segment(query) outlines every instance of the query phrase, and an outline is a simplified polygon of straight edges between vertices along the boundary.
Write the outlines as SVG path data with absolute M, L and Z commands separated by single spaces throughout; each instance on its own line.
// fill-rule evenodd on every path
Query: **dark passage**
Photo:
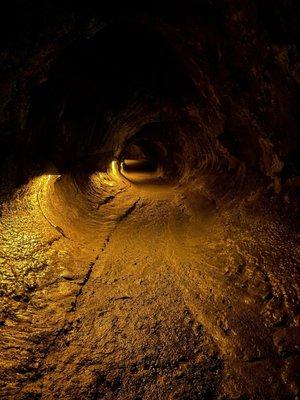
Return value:
M 299 130 L 299 53 L 297 45 L 299 34 L 299 5 L 292 1 L 275 1 L 189 0 L 180 5 L 174 4 L 169 9 L 153 4 L 147 10 L 119 9 L 110 14 L 100 5 L 45 2 L 21 2 L 5 15 L 7 40 L 1 42 L 0 97 L 0 398 L 15 400 L 35 399 L 88 400 L 200 400 L 291 400 L 299 397 L 299 257 L 297 243 L 299 208 L 298 134 Z

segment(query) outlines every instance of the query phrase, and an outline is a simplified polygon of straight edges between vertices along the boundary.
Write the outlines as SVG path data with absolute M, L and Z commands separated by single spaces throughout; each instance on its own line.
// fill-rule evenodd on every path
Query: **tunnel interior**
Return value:
M 104 29 L 91 39 L 75 45 L 60 57 L 52 68 L 46 81 L 32 88 L 32 103 L 28 121 L 28 130 L 31 134 L 31 145 L 37 159 L 52 162 L 59 171 L 94 170 L 106 168 L 105 163 L 110 161 L 117 155 L 125 151 L 122 147 L 131 140 L 132 135 L 140 142 L 139 146 L 147 147 L 148 156 L 156 158 L 159 154 L 154 149 L 160 146 L 169 147 L 170 154 L 176 146 L 176 134 L 171 135 L 166 129 L 158 128 L 167 123 L 164 108 L 178 109 L 195 94 L 193 85 L 171 46 L 162 35 L 142 24 L 126 23 L 117 23 Z M 156 145 L 158 136 L 163 143 Z M 158 154 L 149 155 L 153 151 Z M 152 123 L 152 128 L 147 126 Z
M 0 101 L 0 398 L 7 399 L 149 400 L 154 397 L 164 400 L 291 400 L 299 397 L 299 258 L 297 243 L 299 208 L 299 171 L 297 163 L 299 150 L 299 52 L 296 44 L 297 30 L 292 2 L 266 1 L 245 2 L 205 0 L 188 2 L 164 13 L 161 8 L 148 14 L 130 10 L 109 14 L 88 2 L 77 6 L 64 2 L 58 7 L 47 0 L 37 7 L 31 1 L 9 15 L 8 41 L 1 46 Z

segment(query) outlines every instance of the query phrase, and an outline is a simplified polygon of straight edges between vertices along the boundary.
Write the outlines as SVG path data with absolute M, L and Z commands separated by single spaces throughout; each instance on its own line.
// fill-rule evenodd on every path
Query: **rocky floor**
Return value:
M 297 316 L 297 259 L 294 235 L 271 214 L 253 209 L 249 204 L 220 211 L 212 204 L 189 190 L 162 186 L 117 184 L 97 201 L 83 198 L 80 193 L 68 197 L 72 185 L 66 177 L 55 179 L 41 176 L 18 191 L 12 200 L 2 205 L 0 257 L 0 399 L 104 399 L 108 400 L 175 399 L 298 399 L 297 373 L 299 369 L 299 320 Z

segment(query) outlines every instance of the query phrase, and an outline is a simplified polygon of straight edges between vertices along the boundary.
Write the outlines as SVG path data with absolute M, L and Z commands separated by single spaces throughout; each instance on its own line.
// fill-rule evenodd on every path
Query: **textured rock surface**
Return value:
M 299 280 L 296 226 L 299 179 L 297 167 L 299 56 L 297 47 L 299 6 L 292 1 L 213 1 L 174 3 L 171 10 L 152 5 L 152 12 L 124 10 L 110 14 L 99 6 L 40 3 L 20 1 L 6 17 L 8 40 L 1 47 L 0 147 L 1 151 L 0 300 L 0 397 L 6 399 L 181 399 L 296 399 L 299 394 Z M 126 170 L 125 158 L 143 158 L 145 170 Z

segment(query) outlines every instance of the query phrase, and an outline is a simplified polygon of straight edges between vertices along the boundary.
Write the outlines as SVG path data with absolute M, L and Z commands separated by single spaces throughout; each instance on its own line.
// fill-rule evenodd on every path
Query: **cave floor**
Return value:
M 193 201 L 182 192 L 167 187 L 135 186 L 120 188 L 104 203 L 97 206 L 97 219 L 88 219 L 80 234 L 61 227 L 65 220 L 53 223 L 46 209 L 48 198 L 41 193 L 39 199 L 36 193 L 37 183 L 32 183 L 4 206 L 1 223 L 0 372 L 0 397 L 4 399 L 133 399 L 287 399 L 296 399 L 296 378 L 293 374 L 299 365 L 299 338 L 296 313 L 297 299 L 295 250 L 293 241 L 287 229 L 268 214 L 251 213 L 237 208 L 221 213 L 205 204 L 195 207 Z M 91 210 L 85 212 L 90 216 L 95 208 L 91 203 Z

